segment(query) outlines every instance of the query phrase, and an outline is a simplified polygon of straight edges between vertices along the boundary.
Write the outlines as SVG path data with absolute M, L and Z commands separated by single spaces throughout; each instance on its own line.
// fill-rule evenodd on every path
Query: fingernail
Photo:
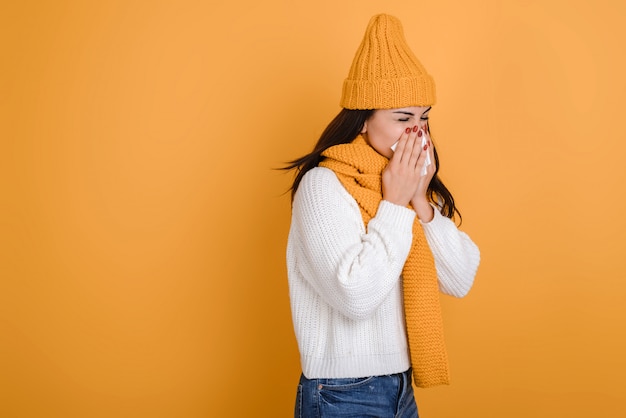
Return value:
M 426 151 L 428 147 L 427 145 L 424 145 L 423 150 Z
M 418 137 L 421 137 L 422 135 L 422 131 L 421 129 L 418 133 Z
M 430 148 L 431 144 L 430 139 L 429 141 L 428 139 L 427 144 Z
M 418 127 L 416 124 L 413 128 L 413 132 L 417 132 L 418 128 Z

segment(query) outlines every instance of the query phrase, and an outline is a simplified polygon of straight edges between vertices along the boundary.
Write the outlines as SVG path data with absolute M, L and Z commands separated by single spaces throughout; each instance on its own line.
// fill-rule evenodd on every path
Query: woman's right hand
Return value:
M 389 163 L 382 173 L 382 187 L 383 199 L 395 204 L 403 206 L 407 206 L 415 194 L 421 177 L 421 169 L 424 161 L 420 161 L 420 156 L 423 150 L 418 135 L 419 128 L 417 126 L 412 129 L 408 127 L 400 138 L 395 151 Z

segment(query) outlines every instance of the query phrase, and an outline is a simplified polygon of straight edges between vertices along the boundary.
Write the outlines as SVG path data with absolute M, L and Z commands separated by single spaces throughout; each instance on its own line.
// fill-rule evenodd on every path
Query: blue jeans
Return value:
M 419 418 L 412 385 L 412 371 L 410 369 L 403 373 L 388 375 L 359 378 L 319 379 L 308 379 L 302 374 L 298 388 L 295 410 L 295 418 L 360 417 L 395 418 Z

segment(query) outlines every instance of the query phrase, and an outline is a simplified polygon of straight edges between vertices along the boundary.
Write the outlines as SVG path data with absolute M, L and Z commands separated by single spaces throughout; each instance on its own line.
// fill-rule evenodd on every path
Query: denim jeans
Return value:
M 419 418 L 412 385 L 412 371 L 410 369 L 403 373 L 388 375 L 358 378 L 320 379 L 307 379 L 303 374 L 301 376 L 296 399 L 295 412 L 295 418 L 359 417 L 398 418 Z

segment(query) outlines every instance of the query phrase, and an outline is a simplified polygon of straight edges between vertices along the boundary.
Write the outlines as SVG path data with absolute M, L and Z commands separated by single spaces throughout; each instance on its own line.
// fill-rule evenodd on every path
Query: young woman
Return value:
M 287 248 L 287 261 L 293 322 L 301 357 L 302 373 L 298 387 L 295 417 L 418 417 L 412 385 L 427 387 L 448 383 L 448 367 L 443 335 L 439 292 L 462 298 L 471 289 L 480 258 L 479 250 L 467 235 L 459 230 L 451 218 L 458 212 L 451 194 L 438 177 L 439 159 L 430 135 L 428 117 L 435 102 L 434 82 L 407 46 L 399 20 L 389 15 L 377 15 L 371 19 L 344 85 L 340 112 L 324 131 L 312 152 L 292 162 L 287 168 L 297 170 L 292 189 L 292 219 Z

